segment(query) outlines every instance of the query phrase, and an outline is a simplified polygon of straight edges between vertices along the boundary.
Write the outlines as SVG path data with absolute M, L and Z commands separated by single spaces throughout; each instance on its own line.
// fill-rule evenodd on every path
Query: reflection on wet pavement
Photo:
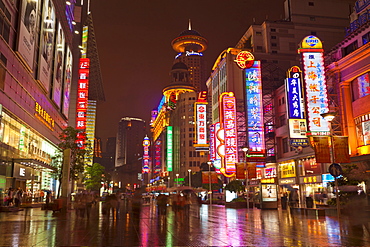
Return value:
M 169 206 L 166 215 L 158 215 L 156 207 L 152 205 L 143 206 L 140 218 L 135 217 L 122 206 L 118 215 L 103 215 L 101 211 L 101 205 L 99 204 L 92 208 L 90 217 L 78 217 L 73 209 L 64 215 L 59 213 L 54 214 L 50 211 L 44 211 L 39 208 L 27 209 L 17 212 L 0 212 L 0 226 L 1 246 L 370 246 L 370 239 L 368 218 L 344 217 L 339 221 L 334 217 L 317 217 L 301 215 L 293 215 L 285 210 L 235 209 L 215 205 L 211 206 L 203 205 L 199 208 L 195 206 L 191 209 L 190 216 L 183 211 L 172 211 Z

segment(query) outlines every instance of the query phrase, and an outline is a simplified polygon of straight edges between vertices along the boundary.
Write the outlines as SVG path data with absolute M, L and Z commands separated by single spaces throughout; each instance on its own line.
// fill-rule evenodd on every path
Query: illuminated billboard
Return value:
M 236 100 L 234 94 L 231 92 L 227 92 L 220 95 L 221 100 L 221 112 L 220 116 L 222 119 L 221 124 L 222 122 L 222 126 L 224 133 L 224 139 L 223 141 L 225 153 L 224 154 L 224 168 L 227 173 L 236 173 L 236 168 L 235 166 L 238 161 L 237 135 L 236 112 Z
M 38 28 L 39 4 L 42 1 L 27 0 L 23 0 L 22 2 L 21 15 L 21 19 L 19 29 L 19 34 L 17 46 L 17 50 L 23 59 L 23 60 L 30 69 L 33 70 L 33 66 L 35 50 L 35 47 L 38 42 L 38 34 L 39 26 Z
M 60 22 L 59 21 L 57 31 L 58 29 L 56 43 L 55 55 L 56 59 L 54 63 L 54 72 L 52 96 L 53 101 L 57 104 L 58 107 L 61 107 L 62 91 L 63 80 L 64 62 L 65 40 L 64 31 L 63 33 L 62 27 Z
M 167 168 L 167 171 L 172 171 L 173 169 L 173 127 L 171 126 L 167 126 L 167 160 L 166 164 Z
M 290 138 L 299 138 L 297 139 L 306 138 L 307 140 L 306 134 L 307 130 L 306 121 L 305 119 L 289 119 L 289 128 Z
M 76 120 L 76 129 L 82 131 L 79 133 L 85 133 L 86 127 L 86 118 L 88 99 L 88 91 L 89 75 L 90 59 L 88 58 L 80 58 L 79 67 L 79 76 L 77 90 L 77 98 L 76 115 L 77 113 Z M 77 143 L 79 148 L 84 148 L 84 144 L 86 139 L 86 135 L 82 135 L 78 138 Z
M 54 35 L 56 26 L 55 17 L 55 11 L 54 6 L 51 0 L 45 0 L 43 7 L 42 24 L 40 44 L 40 50 L 39 69 L 38 78 L 47 91 L 51 90 L 50 89 L 50 83 L 53 69 L 52 66 L 54 58 L 53 49 L 54 51 Z
M 207 145 L 207 93 L 208 92 L 204 91 L 200 92 L 198 98 L 197 103 L 196 101 L 194 105 L 195 107 L 195 127 L 196 133 L 195 138 L 195 146 L 199 145 L 202 146 Z
M 210 138 L 209 143 L 209 150 L 210 160 L 213 161 L 216 159 L 215 144 L 215 126 L 213 123 L 211 126 L 210 124 L 209 131 L 210 133 L 209 140 Z
M 246 92 L 247 123 L 248 133 L 248 138 L 249 150 L 247 155 L 248 161 L 252 162 L 256 162 L 263 161 L 264 159 L 265 148 L 263 127 L 264 125 L 263 118 L 262 91 L 262 87 L 261 74 L 260 61 L 254 61 L 253 66 L 245 70 Z
M 301 71 L 299 67 L 295 66 L 294 66 L 288 70 L 286 82 L 286 93 L 288 112 L 288 118 L 297 119 L 303 119 L 304 117 L 304 108 L 302 103 L 303 101 L 302 90 Z
M 63 105 L 62 112 L 67 118 L 68 116 L 70 99 L 70 94 L 72 75 L 72 53 L 69 47 L 67 46 L 66 54 L 66 59 L 64 77 L 63 96 Z
M 159 139 L 155 141 L 155 151 L 154 168 L 154 174 L 157 174 L 161 172 L 161 147 L 162 143 L 160 139 Z
M 327 88 L 325 76 L 325 71 L 322 46 L 321 42 L 316 36 L 308 36 L 301 42 L 301 48 L 299 51 L 302 55 L 304 70 L 305 91 L 306 95 L 306 105 L 307 111 L 309 135 L 330 135 L 328 122 L 320 115 L 329 111 L 328 107 Z
M 149 159 L 150 161 L 149 153 L 150 141 L 148 136 L 145 136 L 143 142 L 143 164 L 142 173 L 148 173 L 150 172 Z

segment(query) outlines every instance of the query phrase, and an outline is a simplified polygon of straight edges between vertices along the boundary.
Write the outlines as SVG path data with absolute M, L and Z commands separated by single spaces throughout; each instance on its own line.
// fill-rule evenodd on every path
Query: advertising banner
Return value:
M 55 54 L 56 59 L 54 65 L 54 81 L 53 85 L 52 98 L 54 102 L 59 106 L 57 107 L 61 107 L 62 91 L 63 79 L 64 63 L 65 41 L 65 39 L 61 24 L 59 22 L 58 25 L 57 40 Z
M 290 138 L 295 138 L 299 139 L 302 138 L 307 138 L 306 135 L 307 130 L 306 121 L 305 119 L 289 119 L 289 124 Z
M 217 173 L 213 171 L 209 172 L 210 171 L 202 171 L 202 183 L 205 184 L 209 184 L 210 179 L 211 179 L 211 183 L 213 184 L 217 184 L 218 182 L 218 180 Z
M 310 159 L 301 160 L 301 161 L 303 164 L 305 171 L 305 175 L 312 175 L 321 174 L 321 165 L 320 163 L 316 163 L 316 159 L 314 158 L 308 158 Z
M 237 163 L 236 166 L 236 179 L 244 179 L 246 178 L 245 173 L 245 163 Z
M 63 96 L 63 105 L 62 112 L 67 118 L 68 116 L 70 99 L 70 94 L 72 75 L 72 54 L 70 49 L 67 45 L 66 57 L 65 70 L 64 77 Z
M 348 137 L 344 136 L 333 136 L 333 142 L 334 158 L 334 162 L 337 163 L 350 163 L 349 147 L 348 142 Z
M 318 163 L 331 163 L 330 152 L 329 137 L 327 136 L 315 136 L 313 137 L 312 138 L 312 145 L 314 149 L 315 153 L 316 161 Z
M 52 67 L 54 56 L 53 52 L 54 48 L 54 42 L 55 24 L 56 26 L 55 19 L 55 10 L 53 4 L 51 0 L 45 0 L 43 7 L 42 24 L 40 44 L 40 49 L 39 70 L 39 74 L 38 78 L 42 84 L 49 93 L 50 89 L 50 84 L 52 72 Z

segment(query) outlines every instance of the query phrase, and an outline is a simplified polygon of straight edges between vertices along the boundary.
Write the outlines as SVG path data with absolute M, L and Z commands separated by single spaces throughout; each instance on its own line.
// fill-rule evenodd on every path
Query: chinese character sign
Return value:
M 220 122 L 218 122 L 214 124 L 214 133 L 215 133 L 214 137 L 215 155 L 215 159 L 213 163 L 214 167 L 219 170 L 222 166 L 222 162 L 221 160 L 224 155 L 224 150 L 221 140 L 223 141 L 224 139 L 223 135 L 223 131 L 221 131 L 221 126 Z
M 210 160 L 213 161 L 216 159 L 215 144 L 215 124 L 211 124 L 213 125 L 210 125 L 210 139 L 209 144 L 210 144 L 209 148 Z
M 204 103 L 200 103 L 196 102 L 195 104 L 196 110 L 196 143 L 199 144 L 207 144 L 207 135 L 206 116 L 206 106 L 208 106 Z
M 149 156 L 149 151 L 150 141 L 148 137 L 146 136 L 143 141 L 143 166 L 142 173 L 148 173 L 150 172 L 149 161 L 150 157 Z
M 301 72 L 299 68 L 300 67 L 294 66 L 288 71 L 288 77 L 286 80 L 286 88 L 287 98 L 288 114 L 289 118 L 294 119 L 303 119 L 304 117 L 303 112 L 304 112 L 302 104 L 302 95 L 301 76 Z
M 317 37 L 313 36 L 307 36 L 302 42 L 301 46 L 300 53 L 302 53 L 302 57 L 304 69 L 304 76 L 306 99 L 307 116 L 309 121 L 308 128 L 312 135 L 324 135 L 328 134 L 329 130 L 328 122 L 324 120 L 321 114 L 329 111 L 328 107 L 327 90 L 325 75 L 323 55 L 323 49 L 316 49 L 317 44 L 321 44 L 321 41 Z M 317 48 L 321 48 L 321 45 L 317 47 Z M 311 45 L 312 47 L 306 45 L 305 44 Z
M 247 117 L 249 149 L 249 154 L 252 155 L 258 153 L 264 153 L 264 142 L 263 123 L 262 100 L 262 86 L 260 65 L 260 61 L 255 61 L 252 67 L 245 70 L 246 90 L 246 97 Z
M 235 165 L 237 162 L 238 157 L 237 152 L 237 136 L 236 113 L 236 102 L 235 98 L 232 93 L 227 93 L 222 95 L 222 121 L 224 133 L 224 144 L 225 152 L 224 161 L 226 172 L 231 173 L 236 172 Z
M 154 164 L 155 162 L 154 167 L 154 173 L 157 174 L 161 172 L 161 140 L 159 139 L 157 139 L 155 143 L 155 157 Z
M 89 75 L 89 71 L 90 59 L 88 58 L 81 58 L 79 64 L 79 74 L 77 90 L 77 98 L 76 115 L 77 113 L 76 120 L 76 129 L 79 130 L 84 133 L 86 129 L 86 118 L 88 99 L 88 91 Z M 85 135 L 80 135 L 80 136 L 77 141 L 78 146 L 81 148 L 85 147 L 84 146 L 85 139 Z

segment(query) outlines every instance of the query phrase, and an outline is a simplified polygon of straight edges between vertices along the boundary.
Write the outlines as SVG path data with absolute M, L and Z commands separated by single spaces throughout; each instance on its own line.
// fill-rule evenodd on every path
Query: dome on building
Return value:
M 183 36 L 192 35 L 197 36 L 201 36 L 202 38 L 202 35 L 200 33 L 195 30 L 186 30 L 182 32 L 179 34 L 179 37 Z
M 179 69 L 188 70 L 188 68 L 186 64 L 182 62 L 178 62 L 173 65 L 171 70 L 175 70 Z

